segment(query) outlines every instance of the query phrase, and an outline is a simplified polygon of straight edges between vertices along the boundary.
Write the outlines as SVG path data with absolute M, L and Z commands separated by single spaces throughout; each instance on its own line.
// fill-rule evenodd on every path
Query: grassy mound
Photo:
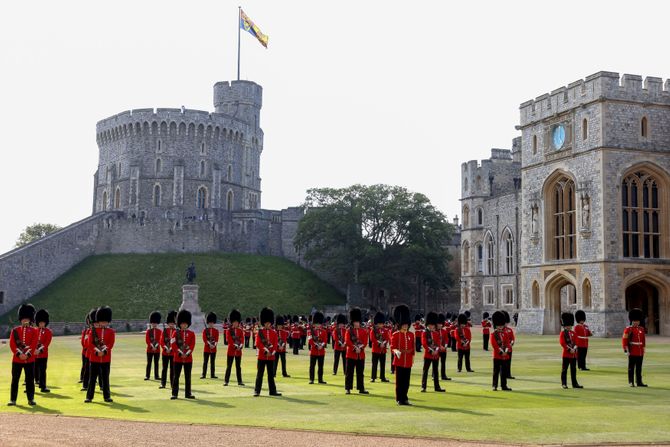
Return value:
M 269 306 L 281 313 L 308 313 L 313 305 L 318 308 L 328 304 L 344 304 L 345 298 L 337 290 L 322 281 L 312 273 L 287 260 L 276 257 L 225 253 L 196 254 L 102 255 L 88 258 L 34 296 L 30 301 L 38 308 L 43 307 L 49 310 L 52 321 L 81 321 L 89 309 L 104 304 L 113 307 L 115 319 L 137 319 L 148 318 L 149 313 L 154 310 L 177 309 L 181 302 L 181 287 L 185 279 L 185 271 L 191 261 L 195 262 L 197 271 L 196 283 L 200 286 L 199 301 L 203 312 L 214 311 L 220 316 L 227 315 L 233 307 L 238 307 L 244 316 L 257 315 L 262 306 Z M 16 319 L 16 308 L 0 318 L 0 322 L 5 324 Z

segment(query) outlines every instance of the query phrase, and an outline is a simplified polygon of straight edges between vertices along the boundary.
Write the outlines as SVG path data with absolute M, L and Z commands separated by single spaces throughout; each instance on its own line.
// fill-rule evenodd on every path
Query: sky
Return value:
M 218 1 L 124 0 L 101 2 L 73 1 L 2 2 L 0 13 L 0 253 L 11 250 L 23 227 L 38 222 L 65 226 L 92 214 L 93 176 L 97 167 L 96 122 L 124 110 L 151 107 L 181 107 L 212 111 L 212 84 L 236 78 L 238 4 L 270 39 L 266 50 L 249 34 L 241 33 L 241 78 L 259 83 L 264 90 L 261 124 L 265 135 L 261 166 L 263 208 L 280 209 L 301 204 L 308 188 L 384 183 L 403 186 L 426 195 L 450 220 L 459 213 L 460 167 L 464 161 L 489 158 L 491 148 L 510 148 L 519 120 L 518 104 L 602 70 L 670 78 L 667 2 L 572 1 L 306 1 Z

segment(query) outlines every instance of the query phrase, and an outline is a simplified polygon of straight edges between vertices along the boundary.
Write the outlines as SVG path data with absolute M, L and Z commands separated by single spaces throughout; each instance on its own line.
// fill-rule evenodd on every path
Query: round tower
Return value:
M 237 80 L 231 82 L 225 81 L 217 82 L 214 86 L 214 105 L 216 113 L 222 113 L 245 121 L 251 125 L 253 129 L 260 127 L 260 110 L 262 106 L 262 87 L 254 82 Z

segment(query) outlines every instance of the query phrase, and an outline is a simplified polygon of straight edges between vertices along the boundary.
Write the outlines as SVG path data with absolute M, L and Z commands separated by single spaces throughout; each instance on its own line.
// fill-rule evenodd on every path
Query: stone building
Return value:
M 515 241 L 519 241 L 520 251 L 519 263 L 520 285 L 514 304 L 519 313 L 519 330 L 531 333 L 556 333 L 560 328 L 559 316 L 562 311 L 585 309 L 590 326 L 598 336 L 619 335 L 627 321 L 627 309 L 640 306 L 646 314 L 648 333 L 670 335 L 670 80 L 632 75 L 600 72 L 521 104 L 519 156 L 521 179 L 520 197 L 508 206 L 518 210 L 520 223 Z M 467 251 L 465 243 L 486 245 L 485 234 L 473 232 L 467 238 L 464 231 L 462 252 L 469 262 L 477 262 L 476 253 Z M 482 301 L 479 288 L 472 286 L 469 292 L 462 291 L 462 308 L 475 308 Z M 481 205 L 483 216 L 497 211 L 488 207 L 492 200 L 487 200 Z M 480 281 L 488 280 L 484 266 Z M 472 199 L 464 194 L 464 206 Z M 464 273 L 464 281 L 472 281 Z

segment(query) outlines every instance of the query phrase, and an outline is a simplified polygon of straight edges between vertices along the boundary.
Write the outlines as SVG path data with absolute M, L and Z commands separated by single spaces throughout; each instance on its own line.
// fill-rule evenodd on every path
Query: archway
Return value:
M 543 334 L 558 334 L 561 329 L 561 325 L 560 320 L 562 309 L 567 310 L 572 298 L 576 293 L 575 285 L 569 278 L 558 273 L 547 283 L 544 296 L 544 311 Z
M 646 280 L 640 280 L 626 287 L 625 292 L 626 311 L 628 311 L 633 308 L 640 308 L 646 317 L 645 325 L 647 333 L 653 335 L 662 334 L 661 310 L 660 296 L 659 289 L 653 284 Z

